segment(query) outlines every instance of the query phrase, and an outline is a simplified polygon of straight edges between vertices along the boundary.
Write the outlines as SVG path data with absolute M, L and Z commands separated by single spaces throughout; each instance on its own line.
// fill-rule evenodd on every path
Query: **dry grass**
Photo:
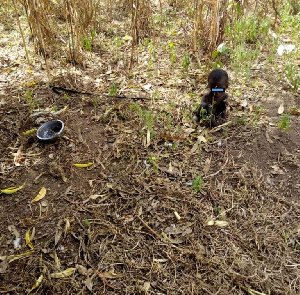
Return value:
M 21 82 L 7 86 L 10 96 L 1 102 L 0 116 L 2 121 L 0 150 L 2 157 L 0 171 L 1 188 L 26 183 L 25 189 L 11 196 L 1 195 L 0 260 L 1 280 L 0 293 L 26 294 L 42 276 L 42 283 L 31 293 L 42 294 L 268 294 L 296 295 L 300 292 L 299 269 L 299 202 L 295 197 L 293 180 L 298 183 L 300 160 L 297 142 L 286 147 L 287 137 L 283 132 L 270 143 L 265 133 L 270 132 L 265 115 L 258 116 L 250 107 L 242 110 L 238 99 L 233 95 L 231 102 L 234 112 L 229 113 L 228 124 L 219 130 L 204 131 L 191 125 L 192 104 L 204 89 L 207 68 L 201 67 L 190 57 L 189 71 L 183 70 L 182 59 L 190 49 L 191 40 L 204 36 L 212 50 L 222 38 L 225 21 L 230 21 L 239 16 L 231 14 L 232 19 L 224 17 L 225 10 L 220 1 L 214 1 L 196 10 L 190 1 L 158 1 L 150 6 L 148 1 L 110 1 L 90 2 L 86 10 L 82 1 L 24 2 L 33 33 L 51 65 L 57 84 L 70 88 L 107 94 L 111 85 L 116 85 L 117 91 L 132 96 L 143 96 L 148 92 L 151 99 L 133 104 L 131 100 L 108 100 L 102 97 L 93 98 L 82 95 L 54 95 L 41 83 L 30 86 L 27 80 L 22 81 L 45 119 L 51 118 L 47 107 L 62 109 L 67 105 L 69 109 L 59 117 L 66 123 L 66 137 L 55 144 L 44 145 L 31 138 L 19 137 L 20 133 L 38 125 L 28 102 L 23 99 L 24 90 L 18 87 Z M 55 46 L 59 46 L 70 61 L 79 62 L 87 68 L 74 68 L 67 64 L 58 74 L 55 65 L 64 58 L 55 56 Z M 274 162 L 286 173 L 275 176 L 282 177 L 274 187 L 267 180 Z M 8 229 L 13 223 L 22 236 L 22 250 L 11 249 L 15 236 Z M 47 187 L 46 203 L 29 203 L 42 186 Z M 97 32 L 91 52 L 82 47 L 82 38 L 89 39 L 92 28 Z M 32 240 L 34 248 L 31 252 L 24 240 L 25 233 L 35 231 Z M 76 169 L 72 163 L 93 161 L 93 166 L 87 169 Z M 204 27 L 193 35 L 194 19 Z M 203 187 L 197 190 L 194 180 L 203 179 Z M 61 278 L 56 274 L 68 270 L 72 273 Z M 27 256 L 14 260 L 12 256 L 27 252 Z M 13 163 L 19 150 L 20 167 Z M 233 88 L 238 79 L 230 72 Z M 132 35 L 136 42 L 123 39 L 126 35 Z M 244 13 L 253 6 L 244 2 Z M 286 148 L 293 148 L 293 157 L 287 152 Z M 294 128 L 296 133 L 300 122 L 296 121 Z M 212 20 L 217 21 L 213 27 L 209 25 Z M 170 42 L 174 42 L 174 49 L 170 50 Z M 274 85 L 274 95 L 279 93 Z

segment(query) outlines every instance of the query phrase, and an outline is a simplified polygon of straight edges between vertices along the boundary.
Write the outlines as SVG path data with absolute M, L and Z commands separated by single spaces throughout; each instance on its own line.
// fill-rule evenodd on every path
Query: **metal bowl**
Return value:
M 56 140 L 60 136 L 61 136 L 64 130 L 64 123 L 60 120 L 54 120 L 45 123 L 38 128 L 37 133 L 37 138 L 40 140 L 47 142 L 52 142 Z

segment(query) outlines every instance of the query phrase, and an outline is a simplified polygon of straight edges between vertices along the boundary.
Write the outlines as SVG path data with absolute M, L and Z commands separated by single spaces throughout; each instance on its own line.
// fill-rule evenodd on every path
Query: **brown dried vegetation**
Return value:
M 25 8 L 29 29 L 21 12 L 19 16 L 8 10 L 0 13 L 7 17 L 12 15 L 15 29 L 18 17 L 24 34 L 31 66 L 28 71 L 23 44 L 11 34 L 12 28 L 1 26 L 3 34 L 0 51 L 0 61 L 5 70 L 0 76 L 0 154 L 0 190 L 10 187 L 20 188 L 13 194 L 0 193 L 0 293 L 9 294 L 267 294 L 297 295 L 300 291 L 299 262 L 299 189 L 300 177 L 299 118 L 295 115 L 288 133 L 271 124 L 274 116 L 271 103 L 261 100 L 263 96 L 280 96 L 278 88 L 283 86 L 277 81 L 274 73 L 264 71 L 249 77 L 248 105 L 240 102 L 238 78 L 230 69 L 232 96 L 228 121 L 225 125 L 212 130 L 203 130 L 191 122 L 193 97 L 204 92 L 208 58 L 201 53 L 213 51 L 223 39 L 225 22 L 243 16 L 227 8 L 229 1 L 147 1 L 143 0 L 121 1 L 83 1 L 79 0 L 45 1 L 15 1 L 17 11 Z M 54 117 L 63 120 L 66 127 L 64 137 L 51 144 L 40 143 L 34 135 L 23 136 L 25 132 Z M 48 86 L 49 82 L 63 87 L 102 94 L 115 90 L 130 97 L 150 97 L 143 100 L 119 99 L 70 93 L 56 94 Z M 282 99 L 299 108 L 299 94 L 287 90 Z M 251 9 L 258 9 L 263 1 L 242 1 L 242 15 Z M 189 72 L 182 70 L 182 58 L 191 50 Z M 271 80 L 268 92 L 256 87 L 258 78 L 266 84 Z M 74 163 L 94 163 L 88 167 L 75 167 Z M 269 5 L 263 13 L 275 15 Z M 261 103 L 267 109 L 264 113 L 256 106 Z M 205 48 L 199 46 L 199 36 L 204 40 Z M 43 59 L 34 54 L 33 43 Z M 48 76 L 44 66 L 46 61 L 48 65 Z M 174 41 L 173 50 L 169 44 Z

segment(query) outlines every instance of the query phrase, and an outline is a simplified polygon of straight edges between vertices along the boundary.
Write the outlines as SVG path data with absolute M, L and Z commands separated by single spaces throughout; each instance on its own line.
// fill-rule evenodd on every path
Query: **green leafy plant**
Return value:
M 212 113 L 214 101 L 213 101 L 211 109 L 211 113 L 207 113 L 207 110 L 203 108 L 201 109 L 199 114 L 200 118 L 200 123 L 206 123 L 211 122 L 212 117 L 213 115 Z
M 263 20 L 259 18 L 255 15 L 249 15 L 236 20 L 231 24 L 226 26 L 226 36 L 232 36 L 232 40 L 234 44 L 252 43 L 253 44 L 259 40 L 263 40 L 267 33 L 270 27 L 271 23 L 270 19 L 263 19 Z
M 243 115 L 242 116 L 236 115 L 234 118 L 237 125 L 245 125 L 246 123 L 246 117 L 247 116 Z
M 109 95 L 112 96 L 116 96 L 117 94 L 117 85 L 115 84 L 111 84 L 109 88 Z
M 121 46 L 123 42 L 122 38 L 121 38 L 118 36 L 114 38 L 113 43 L 115 45 L 119 47 Z
M 160 91 L 156 89 L 156 90 L 153 91 L 152 96 L 153 99 L 158 100 L 160 99 Z
M 148 160 L 149 162 L 149 164 L 150 162 L 152 166 L 154 171 L 157 172 L 158 170 L 158 163 L 157 165 L 158 158 L 155 156 L 149 156 Z
M 293 63 L 292 63 L 285 65 L 285 70 L 286 76 L 290 82 L 294 91 L 297 91 L 300 85 L 300 73 L 298 67 L 298 66 Z
M 92 38 L 88 37 L 84 38 L 82 42 L 82 46 L 88 51 L 92 51 Z
M 89 227 L 91 225 L 91 221 L 89 219 L 85 219 L 84 221 L 85 225 Z
M 281 120 L 278 121 L 278 126 L 281 130 L 288 131 L 290 130 L 290 118 L 289 114 L 284 114 L 281 119 Z
M 37 105 L 37 101 L 35 101 L 32 95 L 32 91 L 28 90 L 27 90 L 24 95 L 26 100 L 29 104 L 30 110 L 30 114 Z
M 231 58 L 231 63 L 232 67 L 235 71 L 240 73 L 242 74 L 246 74 L 248 77 L 250 73 L 250 69 L 254 62 L 257 58 L 259 53 L 258 47 L 252 50 L 248 48 L 247 48 L 245 44 L 240 44 L 242 45 L 237 45 L 232 51 L 230 58 Z
M 192 187 L 196 193 L 201 192 L 203 187 L 205 183 L 201 177 L 202 176 L 197 176 L 193 182 L 192 183 Z
M 86 50 L 91 52 L 92 50 L 93 41 L 96 36 L 96 32 L 95 30 L 91 30 L 90 35 L 84 38 L 83 37 L 82 44 L 82 45 Z
M 51 109 L 52 111 L 57 112 L 59 110 L 58 106 L 53 106 Z
M 189 67 L 190 63 L 190 59 L 188 53 L 185 53 L 182 61 L 182 66 L 184 71 L 187 72 L 188 72 Z
M 175 64 L 177 59 L 177 55 L 175 51 L 174 53 L 174 42 L 170 42 L 169 45 L 170 57 L 172 68 Z
M 219 204 L 216 208 L 215 206 L 215 211 L 218 216 L 221 212 L 222 208 Z
M 149 54 L 148 65 L 148 69 L 151 70 L 155 62 L 156 56 L 156 48 L 152 41 L 150 43 L 149 41 L 148 50 Z
M 224 56 L 229 52 L 229 48 L 223 43 L 218 46 L 218 47 L 212 54 L 212 59 L 215 61 L 212 61 L 212 67 L 215 68 L 222 68 L 223 66 L 223 64 L 220 59 Z
M 130 105 L 130 109 L 136 111 L 139 117 L 139 118 L 143 123 L 146 130 L 153 134 L 154 118 L 153 114 L 151 110 L 143 110 L 140 106 L 135 103 L 134 103 Z

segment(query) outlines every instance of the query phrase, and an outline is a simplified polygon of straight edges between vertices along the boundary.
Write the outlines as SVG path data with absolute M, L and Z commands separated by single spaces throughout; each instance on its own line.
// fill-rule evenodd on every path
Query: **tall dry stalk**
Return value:
M 139 43 L 140 38 L 142 38 L 151 34 L 150 24 L 152 24 L 152 29 L 154 33 L 154 24 L 151 11 L 151 6 L 148 0 L 131 0 L 132 5 L 131 10 L 132 8 L 131 16 L 132 14 L 131 21 L 131 32 L 132 40 L 131 55 L 129 68 L 132 68 L 134 60 L 135 55 L 136 47 Z M 138 57 L 137 52 L 136 54 L 136 60 Z M 153 37 L 155 41 L 155 33 Z
M 14 6 L 15 13 L 17 17 L 17 21 L 19 28 L 22 39 L 23 44 L 26 56 L 27 62 L 29 66 L 31 65 L 28 52 L 25 40 L 24 33 L 22 29 L 22 28 L 19 17 L 18 11 L 15 0 L 13 0 L 13 8 Z
M 212 1 L 202 0 L 195 0 L 195 21 L 193 38 L 192 43 L 194 52 L 198 51 L 197 50 L 197 46 L 199 38 L 203 41 L 204 51 L 208 52 L 212 52 L 215 48 L 217 44 L 222 42 L 224 38 L 224 30 L 226 23 L 226 11 L 228 4 L 228 0 L 216 0 Z
M 43 55 L 46 58 L 58 56 L 60 57 L 66 55 L 68 61 L 75 63 L 79 62 L 83 41 L 91 36 L 93 24 L 95 22 L 96 6 L 100 0 L 87 1 L 77 0 L 61 0 L 55 1 L 41 0 L 37 1 L 29 0 L 18 0 L 24 7 L 26 11 L 28 21 L 37 51 Z

